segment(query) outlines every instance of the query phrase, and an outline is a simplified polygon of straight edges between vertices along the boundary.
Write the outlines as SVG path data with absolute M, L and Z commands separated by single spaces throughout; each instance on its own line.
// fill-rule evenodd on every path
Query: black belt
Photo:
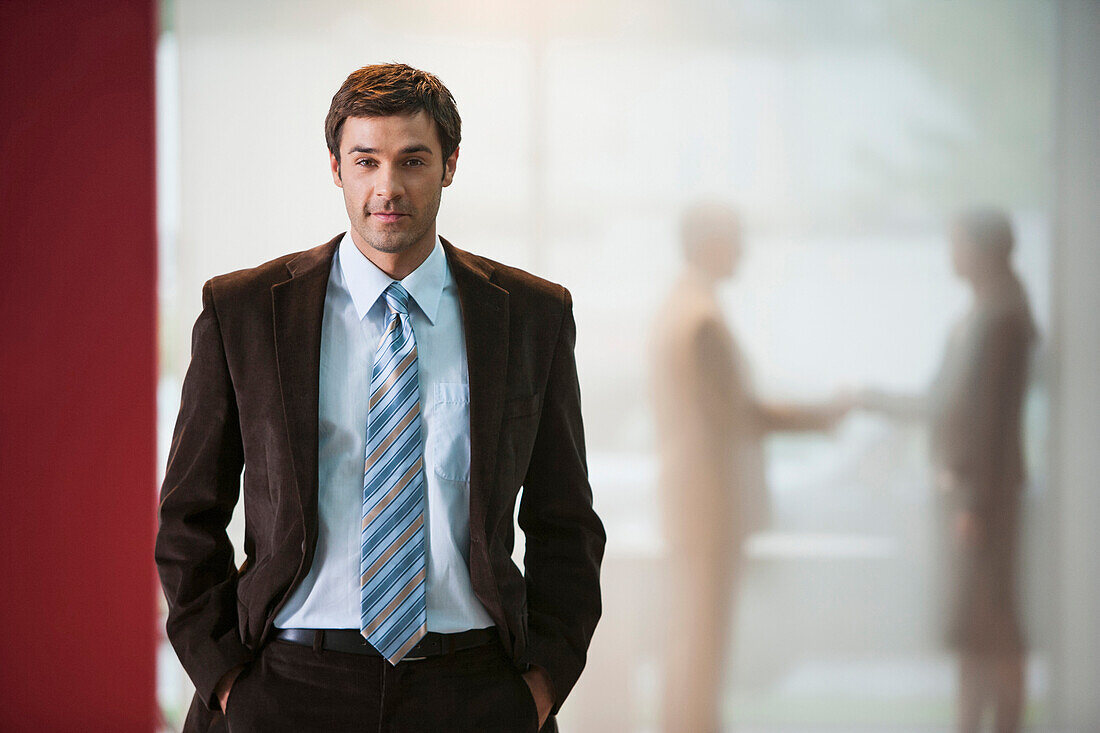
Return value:
M 374 656 L 382 656 L 362 635 L 358 629 L 314 629 L 289 628 L 276 630 L 275 639 L 319 649 Z M 451 653 L 457 651 L 481 646 L 499 638 L 495 627 L 490 627 L 449 634 L 429 632 L 406 654 L 402 661 L 412 661 Z

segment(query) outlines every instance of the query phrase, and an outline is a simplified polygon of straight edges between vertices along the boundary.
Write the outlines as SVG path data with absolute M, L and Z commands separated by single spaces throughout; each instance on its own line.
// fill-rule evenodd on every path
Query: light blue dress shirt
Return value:
M 333 260 L 324 307 L 320 362 L 319 407 L 319 532 L 312 567 L 274 620 L 279 628 L 358 628 L 360 616 L 360 536 L 370 372 L 385 323 L 386 306 L 381 294 L 393 280 L 361 253 L 346 233 Z M 426 595 L 428 631 L 449 633 L 491 626 L 493 621 L 474 594 L 468 570 L 470 447 L 468 370 L 459 297 L 439 238 L 430 254 L 420 266 L 400 282 L 413 298 L 410 314 L 417 347 L 426 487 L 427 566 Z

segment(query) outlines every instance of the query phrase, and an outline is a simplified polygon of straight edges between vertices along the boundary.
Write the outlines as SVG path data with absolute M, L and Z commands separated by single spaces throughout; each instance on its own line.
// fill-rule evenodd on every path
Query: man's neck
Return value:
M 385 252 L 377 250 L 365 242 L 361 241 L 356 231 L 352 227 L 349 232 L 356 247 L 363 255 L 384 273 L 395 280 L 402 280 L 420 266 L 427 258 L 433 250 L 437 238 L 434 225 L 425 236 L 411 246 L 399 252 Z

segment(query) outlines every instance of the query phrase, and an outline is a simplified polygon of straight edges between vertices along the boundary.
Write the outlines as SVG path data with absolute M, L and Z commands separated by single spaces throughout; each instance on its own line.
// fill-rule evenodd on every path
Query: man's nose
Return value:
M 398 198 L 403 195 L 403 186 L 400 175 L 400 171 L 397 166 L 387 165 L 383 165 L 379 169 L 375 182 L 374 189 L 374 196 L 385 199 Z

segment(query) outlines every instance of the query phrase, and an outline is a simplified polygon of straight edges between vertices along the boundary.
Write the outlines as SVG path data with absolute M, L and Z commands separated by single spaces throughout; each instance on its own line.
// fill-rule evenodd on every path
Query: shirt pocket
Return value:
M 436 383 L 428 421 L 428 434 L 426 444 L 426 456 L 437 477 L 452 481 L 468 482 L 470 478 L 470 454 L 469 385 L 465 383 Z

